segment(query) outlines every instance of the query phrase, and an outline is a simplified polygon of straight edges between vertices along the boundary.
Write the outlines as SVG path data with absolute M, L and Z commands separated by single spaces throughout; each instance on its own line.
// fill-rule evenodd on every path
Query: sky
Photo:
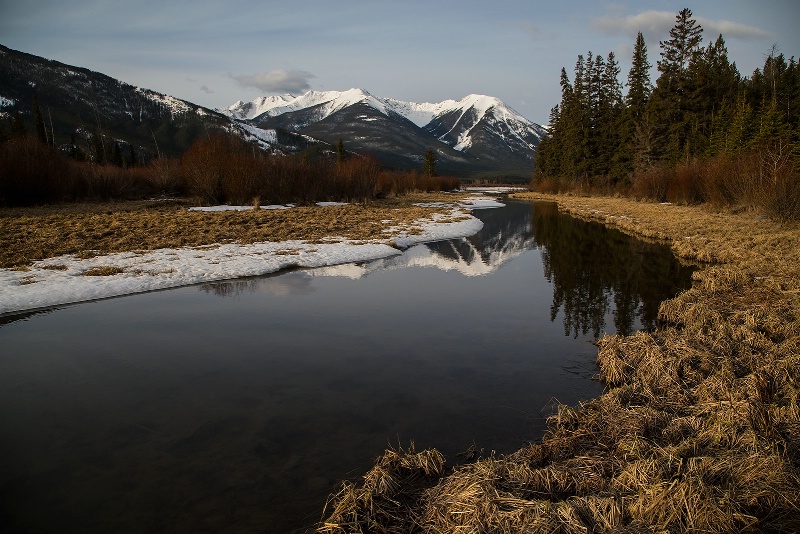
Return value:
M 377 96 L 415 102 L 438 102 L 477 93 L 496 97 L 532 121 L 545 125 L 551 108 L 560 101 L 559 75 L 563 66 L 571 78 L 578 55 L 615 53 L 621 67 L 621 84 L 626 80 L 637 31 L 645 35 L 654 83 L 661 40 L 666 40 L 679 10 L 689 8 L 703 29 L 704 44 L 723 34 L 730 58 L 745 77 L 762 66 L 774 44 L 787 57 L 800 57 L 800 3 L 795 0 L 590 1 L 482 0 L 327 0 L 262 1 L 248 0 L 136 0 L 0 0 L 0 44 L 17 50 L 97 71 L 136 86 L 147 88 L 211 108 L 225 108 L 236 102 L 273 94 L 301 94 L 309 90 L 346 90 L 357 86 Z

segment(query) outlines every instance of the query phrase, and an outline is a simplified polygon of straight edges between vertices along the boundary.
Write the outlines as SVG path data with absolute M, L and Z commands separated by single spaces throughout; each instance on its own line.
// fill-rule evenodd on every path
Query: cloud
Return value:
M 214 92 L 213 90 L 209 89 L 206 85 L 202 85 L 200 88 L 200 90 L 207 94 L 213 94 Z
M 529 22 L 518 22 L 513 25 L 514 28 L 519 31 L 528 35 L 532 39 L 536 41 L 540 39 L 542 33 L 540 28 Z
M 298 93 L 310 89 L 309 79 L 316 77 L 307 71 L 299 70 L 291 70 L 277 69 L 270 71 L 248 75 L 235 76 L 231 75 L 231 77 L 244 87 L 253 87 L 269 93 Z
M 676 12 L 648 10 L 635 15 L 621 16 L 605 16 L 595 19 L 592 23 L 593 27 L 609 35 L 626 35 L 634 37 L 640 31 L 649 39 L 658 38 L 668 35 L 671 28 L 675 25 Z M 725 20 L 714 20 L 701 17 L 694 17 L 698 24 L 703 28 L 705 37 L 712 39 L 721 33 L 725 38 L 756 39 L 770 37 L 771 33 L 756 27 Z
M 622 16 L 605 16 L 597 18 L 592 22 L 592 26 L 601 31 L 610 35 L 635 35 L 640 31 L 644 34 L 655 34 L 659 35 L 668 33 L 674 24 L 675 18 L 675 14 L 667 11 L 655 11 L 651 10 L 634 15 Z

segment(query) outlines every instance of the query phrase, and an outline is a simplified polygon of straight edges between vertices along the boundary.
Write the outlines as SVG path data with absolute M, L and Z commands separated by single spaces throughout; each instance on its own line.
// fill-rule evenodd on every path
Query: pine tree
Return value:
M 729 62 L 724 38 L 720 35 L 714 43 L 709 43 L 708 47 L 697 55 L 690 68 L 692 79 L 690 91 L 686 96 L 686 115 L 691 127 L 687 141 L 692 150 L 692 155 L 703 155 L 712 152 L 710 147 L 715 125 L 724 128 L 724 115 L 736 99 L 740 76 L 735 66 Z
M 660 42 L 662 60 L 657 61 L 658 69 L 662 74 L 660 79 L 666 75 L 665 81 L 675 83 L 677 89 L 681 89 L 681 84 L 686 82 L 686 75 L 693 60 L 697 55 L 702 38 L 703 29 L 692 17 L 692 12 L 687 8 L 681 11 L 676 17 L 676 25 L 669 31 L 670 40 Z
M 26 127 L 19 111 L 15 109 L 11 114 L 9 118 L 10 126 L 10 132 L 12 137 L 23 136 L 27 135 Z
M 337 156 L 337 163 L 340 164 L 345 160 L 346 154 L 342 138 L 339 138 L 338 141 L 336 150 Z
M 36 93 L 34 91 L 32 99 L 32 109 L 35 129 L 38 140 L 45 144 L 48 144 L 48 140 L 43 116 L 41 112 Z
M 632 65 L 628 74 L 627 83 L 628 91 L 626 97 L 626 103 L 631 119 L 635 122 L 641 119 L 644 113 L 647 102 L 653 89 L 651 84 L 649 71 L 652 65 L 649 62 L 647 54 L 647 47 L 642 33 L 640 31 L 637 36 L 632 59 Z
M 436 176 L 436 152 L 432 149 L 430 149 L 425 152 L 423 164 L 423 174 L 428 177 Z
M 132 143 L 129 143 L 128 146 L 129 152 L 128 150 L 127 166 L 131 168 L 137 166 L 137 157 L 136 152 Z
M 699 55 L 703 28 L 693 19 L 691 10 L 683 9 L 676 17 L 676 24 L 669 32 L 670 40 L 660 42 L 662 59 L 656 63 L 660 73 L 653 96 L 654 111 L 657 124 L 662 126 L 656 133 L 658 142 L 664 149 L 666 158 L 675 161 L 691 153 L 691 148 L 688 143 L 693 125 L 687 97 L 692 90 L 692 79 L 690 68 Z
M 597 132 L 598 156 L 599 160 L 597 169 L 598 175 L 610 177 L 615 180 L 619 178 L 615 164 L 620 145 L 620 131 L 622 107 L 622 99 L 621 86 L 619 80 L 620 69 L 614 53 L 610 51 L 604 63 L 604 69 L 601 75 L 601 86 L 598 111 L 596 122 Z
M 635 168 L 645 167 L 650 160 L 650 149 L 638 146 L 637 141 L 649 140 L 651 132 L 645 135 L 645 131 L 649 129 L 649 120 L 647 125 L 643 124 L 647 111 L 647 104 L 653 89 L 650 79 L 650 64 L 647 53 L 647 47 L 642 33 L 639 32 L 635 42 L 631 68 L 628 73 L 626 85 L 628 89 L 620 115 L 619 140 L 619 149 L 615 155 L 614 170 L 613 175 L 616 181 L 628 181 Z M 641 157 L 642 154 L 648 154 L 648 157 Z M 637 160 L 637 152 L 640 157 Z

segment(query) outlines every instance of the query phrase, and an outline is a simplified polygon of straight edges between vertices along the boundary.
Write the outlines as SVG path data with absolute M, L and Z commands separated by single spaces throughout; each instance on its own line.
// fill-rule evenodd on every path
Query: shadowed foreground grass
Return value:
M 660 306 L 660 327 L 652 333 L 607 336 L 599 341 L 598 368 L 607 389 L 603 396 L 575 407 L 563 406 L 548 421 L 548 429 L 542 440 L 506 456 L 494 456 L 446 470 L 437 451 L 388 450 L 358 484 L 347 482 L 329 504 L 319 532 L 793 532 L 800 531 L 800 227 L 775 225 L 752 214 L 714 214 L 700 208 L 640 203 L 622 199 L 546 197 L 559 203 L 560 209 L 581 218 L 600 221 L 636 235 L 669 240 L 677 256 L 709 263 L 694 274 L 694 287 Z
M 34 261 L 66 254 L 85 256 L 132 251 L 140 251 L 230 243 L 276 242 L 290 240 L 313 241 L 337 237 L 355 240 L 389 239 L 384 230 L 394 227 L 403 227 L 413 234 L 417 221 L 447 210 L 414 206 L 413 203 L 437 200 L 456 201 L 459 196 L 439 194 L 418 194 L 404 197 L 339 206 L 308 206 L 282 210 L 258 210 L 215 212 L 189 212 L 187 207 L 199 204 L 184 200 L 67 204 L 30 208 L 0 208 L 0 268 L 22 268 Z

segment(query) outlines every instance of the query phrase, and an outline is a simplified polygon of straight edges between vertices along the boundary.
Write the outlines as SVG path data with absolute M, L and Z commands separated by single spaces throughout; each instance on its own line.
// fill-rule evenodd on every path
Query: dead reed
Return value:
M 562 210 L 584 219 L 597 220 L 636 235 L 668 240 L 679 257 L 709 263 L 695 274 L 693 288 L 662 304 L 655 332 L 604 337 L 598 344 L 598 371 L 608 390 L 600 397 L 575 407 L 563 406 L 548 421 L 548 429 L 541 441 L 504 456 L 486 458 L 450 469 L 427 488 L 395 486 L 391 521 L 373 499 L 375 483 L 348 486 L 358 500 L 340 494 L 332 500 L 335 511 L 319 527 L 320 532 L 679 532 L 800 532 L 800 227 L 775 224 L 749 213 L 731 214 L 705 212 L 701 208 L 639 203 L 623 199 L 552 197 Z

